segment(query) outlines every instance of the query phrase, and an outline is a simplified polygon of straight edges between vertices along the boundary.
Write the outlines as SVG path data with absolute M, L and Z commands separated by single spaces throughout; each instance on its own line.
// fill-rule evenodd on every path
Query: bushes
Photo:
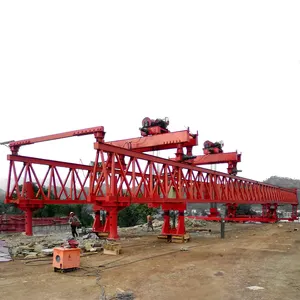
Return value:
M 146 223 L 148 214 L 153 214 L 157 213 L 157 209 L 149 208 L 147 205 L 143 204 L 133 204 L 128 207 L 125 208 L 119 212 L 118 217 L 118 225 L 121 227 L 127 227 L 134 226 L 138 224 Z

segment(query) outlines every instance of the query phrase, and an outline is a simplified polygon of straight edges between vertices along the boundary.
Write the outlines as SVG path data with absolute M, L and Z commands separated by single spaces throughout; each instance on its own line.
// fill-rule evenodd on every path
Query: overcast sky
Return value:
M 242 151 L 241 176 L 261 181 L 273 175 L 300 178 L 299 134 L 300 24 L 300 1 L 292 1 L 106 1 L 0 1 L 0 98 L 1 102 L 0 141 L 16 140 L 101 125 L 105 127 L 107 141 L 140 136 L 139 129 L 143 117 L 158 118 L 170 117 L 170 131 L 182 130 L 189 126 L 193 132 L 199 131 L 199 146 L 194 149 L 194 154 L 202 154 L 202 145 L 205 140 L 224 141 L 224 151 Z M 20 154 L 65 161 L 89 163 L 94 157 L 92 136 L 44 143 L 21 148 Z M 6 156 L 9 152 L 8 148 L 0 145 L 0 182 L 5 181 L 9 170 Z M 175 151 L 159 154 L 168 158 Z M 227 166 L 218 166 L 217 170 L 225 170 Z

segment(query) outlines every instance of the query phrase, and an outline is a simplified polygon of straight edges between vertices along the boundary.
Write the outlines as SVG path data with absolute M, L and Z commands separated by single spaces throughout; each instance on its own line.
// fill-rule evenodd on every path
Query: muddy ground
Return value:
M 51 263 L 51 258 L 40 258 L 29 260 L 18 259 L 11 262 L 0 263 L 0 299 L 7 300 L 71 300 L 100 300 L 105 292 L 108 299 L 114 295 L 117 289 L 133 291 L 136 299 L 146 300 L 151 299 L 161 300 L 167 299 L 248 300 L 298 300 L 300 296 L 300 224 L 293 223 L 273 224 L 226 224 L 226 234 L 225 239 L 220 239 L 219 224 L 212 223 L 205 226 L 212 229 L 212 233 L 192 233 L 192 238 L 189 243 L 181 244 L 167 243 L 156 238 L 158 231 L 153 233 L 141 232 L 122 233 L 122 254 L 118 256 L 111 256 L 100 253 L 86 253 L 81 259 L 81 270 L 63 274 L 54 272 Z M 253 286 L 259 286 L 261 290 L 249 290 Z

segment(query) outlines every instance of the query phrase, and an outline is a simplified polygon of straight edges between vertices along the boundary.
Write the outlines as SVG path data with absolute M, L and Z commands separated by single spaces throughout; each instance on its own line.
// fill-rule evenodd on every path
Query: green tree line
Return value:
M 81 222 L 83 227 L 88 227 L 92 226 L 94 220 L 91 214 L 92 212 L 92 205 L 83 205 L 79 204 L 73 205 L 68 204 L 68 205 L 61 204 L 57 205 L 51 204 L 45 204 L 42 208 L 38 209 L 33 212 L 33 217 L 64 217 L 68 216 L 71 211 L 77 215 Z M 134 226 L 138 224 L 145 223 L 147 215 L 150 214 L 156 213 L 157 210 L 150 208 L 146 205 L 142 204 L 133 204 L 118 212 L 118 223 L 120 227 L 125 227 Z M 2 200 L 0 203 L 0 213 L 11 214 L 23 214 L 24 212 L 18 208 L 13 204 L 4 204 Z M 34 184 L 33 189 L 36 194 L 38 190 L 38 186 Z M 47 195 L 48 190 L 44 188 L 43 190 Z M 54 199 L 54 195 L 51 193 L 50 198 Z M 22 185 L 20 185 L 18 189 L 22 190 Z M 4 194 L 2 199 L 4 201 Z

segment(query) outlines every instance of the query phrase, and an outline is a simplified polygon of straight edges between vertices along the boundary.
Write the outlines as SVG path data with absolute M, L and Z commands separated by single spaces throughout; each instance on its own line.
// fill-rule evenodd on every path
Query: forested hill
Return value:
M 285 177 L 271 176 L 271 177 L 263 181 L 266 183 L 277 186 L 285 188 L 296 188 L 300 189 L 300 180 L 298 179 L 293 179 Z

